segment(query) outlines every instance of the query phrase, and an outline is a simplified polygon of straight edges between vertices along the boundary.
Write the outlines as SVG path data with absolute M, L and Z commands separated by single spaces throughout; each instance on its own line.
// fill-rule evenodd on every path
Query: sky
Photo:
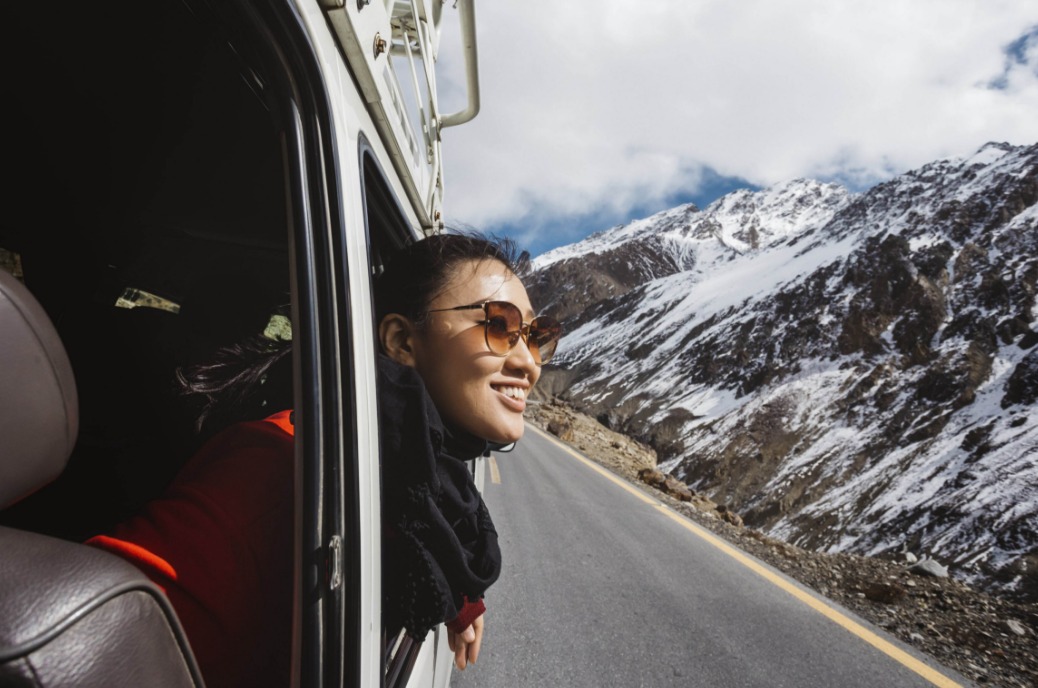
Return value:
M 737 3 L 725 0 L 475 0 L 482 110 L 472 122 L 442 131 L 446 224 L 510 236 L 535 255 L 607 228 L 691 201 L 702 207 L 735 188 L 759 188 L 801 177 L 840 182 L 857 191 L 941 157 L 968 155 L 990 140 L 1023 145 L 1038 143 L 1038 1 L 1025 0 L 743 0 Z M 441 113 L 462 110 L 465 101 L 456 12 L 447 3 L 437 76 Z

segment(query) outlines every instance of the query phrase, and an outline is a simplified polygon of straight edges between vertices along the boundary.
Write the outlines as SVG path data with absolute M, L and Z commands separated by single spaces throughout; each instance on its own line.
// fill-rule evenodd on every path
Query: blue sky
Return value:
M 759 188 L 743 179 L 723 177 L 712 171 L 704 171 L 704 181 L 688 189 L 682 189 L 661 198 L 620 208 L 606 207 L 600 210 L 577 214 L 513 220 L 507 219 L 476 228 L 514 239 L 534 257 L 558 246 L 574 243 L 590 234 L 684 204 L 691 203 L 702 209 L 718 198 L 736 189 Z
M 875 0 L 865 4 L 817 0 L 682 0 L 569 0 L 565 2 L 476 0 L 482 108 L 474 122 L 443 131 L 446 222 L 513 236 L 534 255 L 625 221 L 691 201 L 702 207 L 732 188 L 763 187 L 801 177 L 841 182 L 857 190 L 939 158 L 970 154 L 990 140 L 1020 145 L 1038 143 L 1038 3 L 1030 0 Z M 443 112 L 462 109 L 460 57 L 450 51 L 456 17 L 447 4 L 438 78 Z

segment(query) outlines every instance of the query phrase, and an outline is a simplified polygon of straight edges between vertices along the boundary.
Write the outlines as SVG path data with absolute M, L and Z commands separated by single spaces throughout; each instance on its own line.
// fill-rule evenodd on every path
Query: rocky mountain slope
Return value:
M 1030 600 L 1038 599 L 1038 337 L 1034 329 L 1038 272 L 1038 148 L 989 144 L 970 157 L 937 161 L 856 196 L 835 185 L 799 180 L 759 192 L 736 191 L 702 210 L 686 205 L 539 256 L 529 285 L 534 303 L 563 317 L 568 332 L 554 366 L 546 369 L 541 392 L 562 397 L 600 421 L 654 447 L 664 469 L 772 537 L 822 551 L 876 555 L 906 546 L 942 561 L 960 578 Z

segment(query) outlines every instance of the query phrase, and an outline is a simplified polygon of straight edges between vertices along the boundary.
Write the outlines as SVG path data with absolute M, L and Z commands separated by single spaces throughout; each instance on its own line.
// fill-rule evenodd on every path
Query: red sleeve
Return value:
M 472 601 L 465 597 L 465 602 L 457 617 L 446 623 L 447 628 L 456 633 L 461 633 L 486 611 L 486 608 L 482 598 Z
M 216 435 L 187 463 L 163 497 L 148 504 L 140 514 L 116 526 L 110 533 L 93 538 L 87 543 L 117 554 L 135 564 L 165 591 L 182 622 L 208 687 L 288 685 L 291 650 L 294 462 L 292 437 L 272 423 L 262 421 L 237 424 Z

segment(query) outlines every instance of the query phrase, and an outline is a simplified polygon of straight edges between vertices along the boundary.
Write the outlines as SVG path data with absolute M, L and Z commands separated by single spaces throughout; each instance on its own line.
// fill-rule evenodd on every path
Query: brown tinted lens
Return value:
M 554 319 L 546 316 L 541 316 L 533 320 L 530 324 L 529 330 L 528 345 L 535 358 L 540 364 L 547 363 L 554 354 L 561 335 L 561 324 Z
M 522 324 L 521 313 L 517 307 L 507 302 L 488 302 L 485 307 L 486 315 L 486 343 L 491 352 L 500 355 L 506 355 L 516 344 L 520 335 L 520 328 Z

